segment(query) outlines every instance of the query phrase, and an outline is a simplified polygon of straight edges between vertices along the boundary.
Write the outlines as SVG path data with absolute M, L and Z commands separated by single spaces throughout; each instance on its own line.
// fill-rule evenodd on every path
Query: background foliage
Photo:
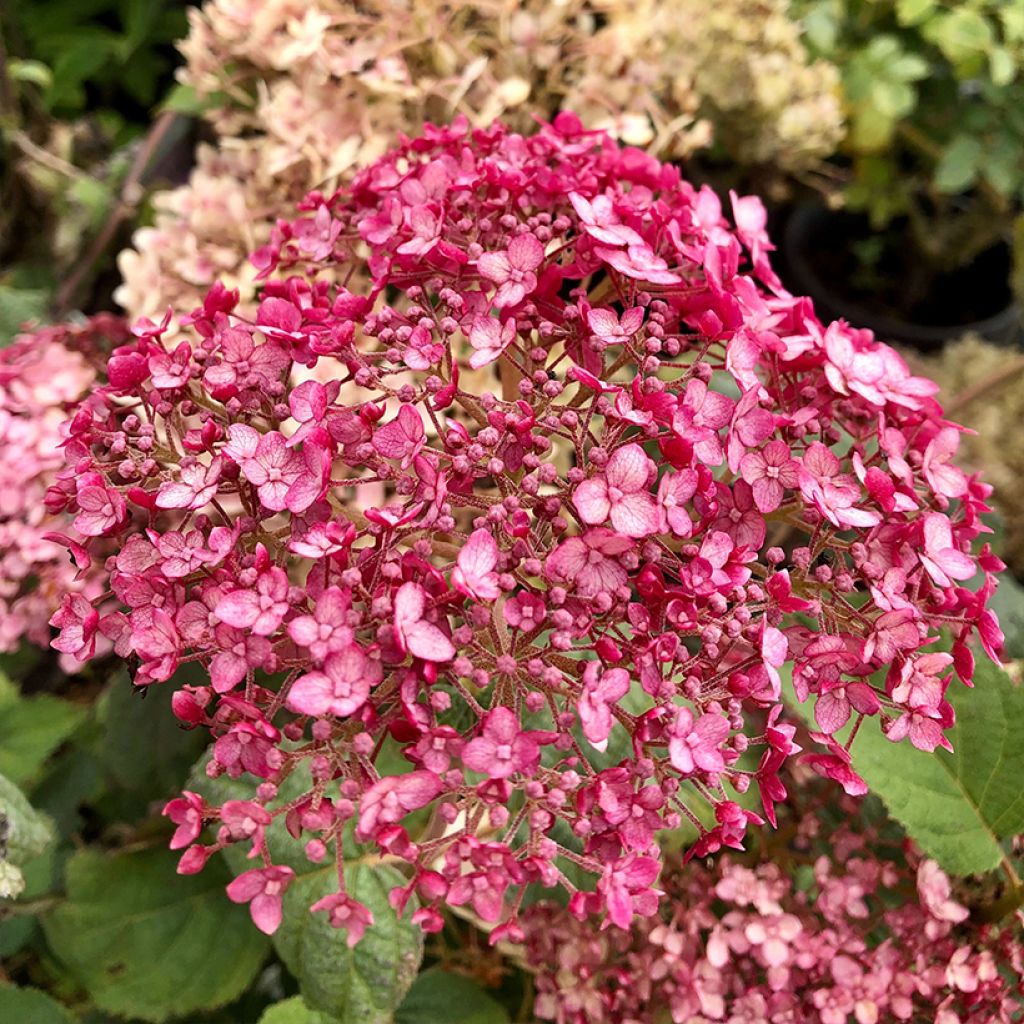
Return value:
M 285 924 L 272 942 L 252 928 L 247 910 L 225 896 L 228 868 L 215 863 L 198 876 L 177 876 L 162 807 L 189 776 L 202 781 L 202 738 L 179 728 L 169 709 L 171 692 L 188 674 L 140 694 L 113 661 L 67 677 L 52 653 L 25 649 L 0 664 L 0 1020 L 33 1024 L 184 1021 L 273 1024 L 487 1024 L 530 1019 L 531 980 L 514 959 L 499 962 L 473 924 L 455 920 L 424 948 L 421 932 L 389 907 L 385 892 L 401 880 L 390 866 L 356 861 L 346 868 L 352 889 L 374 912 L 377 924 L 354 950 L 308 908 L 325 879 L 304 860 L 285 902 Z M 146 185 L 183 179 L 196 133 L 194 96 L 173 86 L 174 42 L 186 32 L 185 4 L 171 0 L 8 0 L 0 14 L 0 344 L 9 340 L 24 321 L 109 307 L 117 278 L 112 256 L 147 214 Z M 1024 12 L 1017 0 L 980 0 L 956 5 L 930 0 L 798 0 L 807 46 L 839 67 L 849 123 L 842 156 L 854 169 L 844 197 L 881 226 L 900 215 L 929 215 L 969 193 L 977 212 L 954 244 L 962 257 L 999 231 L 1024 198 Z M 958 715 L 953 754 L 889 743 L 871 729 L 858 739 L 862 774 L 900 828 L 947 871 L 981 887 L 1001 879 L 984 911 L 996 919 L 1024 903 L 1016 838 L 1024 829 L 1024 694 L 1012 673 L 980 667 L 976 690 L 951 693 Z M 1002 598 L 1010 654 L 1024 656 L 1024 591 L 1009 587 Z

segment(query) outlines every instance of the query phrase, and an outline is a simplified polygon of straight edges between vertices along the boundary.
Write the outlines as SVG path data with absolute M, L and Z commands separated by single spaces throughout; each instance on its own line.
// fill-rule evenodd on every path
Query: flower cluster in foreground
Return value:
M 973 634 L 993 657 L 1002 639 L 986 601 L 1001 563 L 987 551 L 971 556 L 988 489 L 953 465 L 959 430 L 943 420 L 930 382 L 912 376 L 894 351 L 840 322 L 825 326 L 775 278 L 761 202 L 732 195 L 730 223 L 713 193 L 682 182 L 678 171 L 563 114 L 528 138 L 503 128 L 427 127 L 330 196 L 314 193 L 252 258 L 266 279 L 255 315 L 237 315 L 237 296 L 218 286 L 181 325 L 189 340 L 163 344 L 170 323 L 140 322 L 70 426 L 67 466 L 46 501 L 73 516 L 83 562 L 96 543 L 119 547 L 106 566 L 121 610 L 107 613 L 71 596 L 56 617 L 60 649 L 86 659 L 101 636 L 134 661 L 136 685 L 163 683 L 186 661 L 204 666 L 210 682 L 174 694 L 177 717 L 215 736 L 209 774 L 253 777 L 252 798 L 213 806 L 191 791 L 168 807 L 187 872 L 230 843 L 249 844 L 255 864 L 229 889 L 270 932 L 293 869 L 271 863 L 265 829 L 279 817 L 316 863 L 355 840 L 411 866 L 409 886 L 392 894 L 398 908 L 417 895 L 416 921 L 437 930 L 442 905 L 468 906 L 501 937 L 520 935 L 517 913 L 526 884 L 566 888 L 571 910 L 621 927 L 658 909 L 659 833 L 688 819 L 700 833 L 687 857 L 735 847 L 787 797 L 778 772 L 798 748 L 782 714 L 783 673 L 801 702 L 815 696 L 819 748 L 802 760 L 853 794 L 865 791 L 849 752 L 856 729 L 870 727 L 929 751 L 943 744 L 954 713 L 944 694 L 955 672 L 971 683 Z M 340 870 L 338 894 L 316 905 L 357 939 L 369 914 L 346 895 Z M 940 628 L 953 636 L 953 655 L 932 651 Z M 752 786 L 761 795 L 759 814 L 736 802 Z
M 667 893 L 659 915 L 636 923 L 631 934 L 619 930 L 597 933 L 552 904 L 531 906 L 523 915 L 527 965 L 535 972 L 537 1017 L 563 1024 L 644 1024 L 670 1020 L 679 1024 L 834 1024 L 925 1021 L 935 1024 L 1013 1024 L 1024 1010 L 1024 946 L 1021 941 L 1019 913 L 1006 925 L 973 923 L 968 907 L 955 899 L 949 879 L 934 862 L 885 843 L 875 828 L 861 829 L 856 802 L 846 798 L 841 809 L 858 828 L 845 824 L 832 831 L 820 814 L 807 814 L 796 823 L 796 836 L 786 857 L 750 866 L 724 855 L 710 867 L 695 864 L 662 877 Z
M 62 427 L 71 408 L 84 397 L 95 381 L 94 357 L 103 347 L 123 342 L 129 335 L 124 320 L 103 313 L 83 323 L 48 327 L 20 336 L 8 347 L 0 350 L 0 651 L 11 652 L 24 640 L 45 648 L 53 635 L 46 624 L 60 605 L 64 593 L 81 590 L 88 599 L 99 598 L 104 589 L 99 574 L 93 573 L 76 581 L 76 572 L 61 541 L 48 535 L 62 532 L 68 525 L 48 511 L 43 500 L 64 460 L 61 445 L 66 435 Z

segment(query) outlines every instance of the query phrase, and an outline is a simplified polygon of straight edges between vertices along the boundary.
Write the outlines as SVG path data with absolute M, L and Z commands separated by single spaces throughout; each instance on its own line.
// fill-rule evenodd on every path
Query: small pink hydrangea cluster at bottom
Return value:
M 725 854 L 708 867 L 693 863 L 659 880 L 668 893 L 659 916 L 635 919 L 631 930 L 598 930 L 554 904 L 537 904 L 522 915 L 528 965 L 535 973 L 537 1018 L 562 1024 L 834 1024 L 928 1021 L 937 1024 L 1012 1024 L 1024 1013 L 1024 952 L 1020 915 L 1001 924 L 973 925 L 967 908 L 952 898 L 951 882 L 933 860 L 880 860 L 877 839 L 843 828 L 830 836 L 832 854 L 802 857 L 802 873 L 787 874 L 775 861 L 748 867 Z M 811 814 L 799 826 L 805 836 L 822 824 Z

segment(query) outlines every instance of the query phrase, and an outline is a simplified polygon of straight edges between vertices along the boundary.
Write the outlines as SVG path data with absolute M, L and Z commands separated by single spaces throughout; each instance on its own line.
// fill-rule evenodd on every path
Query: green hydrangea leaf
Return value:
M 346 891 L 370 909 L 375 921 L 355 947 L 348 948 L 346 931 L 332 928 L 325 913 L 311 913 L 309 906 L 338 887 L 333 868 L 318 868 L 296 878 L 285 894 L 282 924 L 274 936 L 274 946 L 289 971 L 297 978 L 303 998 L 310 1007 L 328 1014 L 340 1024 L 388 1024 L 416 976 L 422 956 L 423 931 L 406 917 L 398 918 L 388 901 L 389 891 L 405 882 L 403 876 L 391 866 L 356 862 L 345 866 Z
M 39 61 L 28 59 L 15 59 L 8 62 L 8 68 L 11 79 L 16 82 L 24 82 L 31 83 L 42 88 L 48 88 L 52 82 L 52 72 L 46 65 Z
M 991 78 L 994 84 L 999 87 L 1005 87 L 1012 82 L 1017 72 L 1017 63 L 1013 53 L 1004 47 L 996 46 L 989 53 L 989 69 Z
M 81 708 L 67 701 L 48 695 L 40 695 L 28 698 L 21 697 L 13 683 L 0 675 L 0 773 L 21 787 L 35 780 L 48 757 L 63 743 L 83 720 L 86 714 Z
M 333 1019 L 329 1016 L 308 1007 L 300 995 L 269 1006 L 259 1019 L 258 1024 L 334 1024 Z
M 192 769 L 187 788 L 201 795 L 211 804 L 220 805 L 229 800 L 255 800 L 259 780 L 247 774 L 234 779 L 225 774 L 210 780 L 205 771 L 210 756 L 208 751 Z M 305 857 L 303 844 L 287 832 L 285 815 L 278 815 L 266 830 L 266 844 L 273 864 L 290 867 L 299 875 L 318 869 Z M 292 771 L 279 786 L 277 799 L 267 806 L 272 810 L 285 805 L 314 788 L 307 761 Z M 253 866 L 246 858 L 247 848 L 244 844 L 236 844 L 227 847 L 222 853 L 234 871 L 240 873 Z M 363 850 L 354 840 L 355 818 L 347 823 L 343 836 L 343 849 L 346 860 L 356 860 Z
M 47 942 L 74 982 L 82 986 L 101 1010 L 156 1024 L 228 1003 L 250 986 L 267 952 L 267 940 L 252 924 L 246 907 L 230 903 L 223 888 L 231 878 L 222 862 L 214 859 L 198 876 L 180 876 L 175 873 L 177 858 L 173 852 L 161 848 L 109 855 L 88 848 L 73 855 L 66 867 L 66 900 L 42 919 Z
M 842 9 L 838 5 L 828 2 L 818 2 L 801 9 L 800 20 L 804 40 L 814 53 L 820 55 L 832 55 L 836 49 L 841 29 Z
M 955 752 L 938 749 L 931 753 L 918 750 L 907 741 L 892 743 L 882 735 L 876 721 L 866 720 L 852 747 L 853 766 L 920 847 L 951 875 L 967 875 L 994 870 L 1004 858 L 1003 842 L 1024 830 L 1024 790 L 1020 781 L 1024 774 L 1024 688 L 1015 685 L 1003 671 L 986 662 L 978 662 L 973 690 L 954 680 L 946 694 L 956 711 L 957 723 L 947 734 Z M 814 728 L 812 702 L 797 705 L 790 689 L 789 703 Z
M 14 1024 L 73 1024 L 75 1017 L 61 1004 L 42 991 L 31 988 L 24 988 L 6 984 L 0 984 L 0 1020 Z
M 962 134 L 956 136 L 945 149 L 935 169 L 935 184 L 942 191 L 948 194 L 954 194 L 964 191 L 974 182 L 978 174 L 980 161 L 983 155 L 983 148 L 981 142 L 977 137 Z
M 872 105 L 885 119 L 896 120 L 903 117 L 913 110 L 916 103 L 917 93 L 913 86 L 904 81 L 883 79 L 876 82 L 872 88 L 871 97 Z
M 53 894 L 58 869 L 58 861 L 62 862 L 62 852 L 56 844 L 52 844 L 18 868 L 25 885 L 18 898 L 24 903 Z M 43 943 L 38 917 L 32 914 L 24 913 L 6 917 L 0 925 L 0 960 L 7 959 L 31 943 Z
M 344 840 L 346 891 L 369 908 L 375 919 L 353 950 L 347 946 L 347 932 L 331 927 L 325 913 L 312 914 L 309 906 L 338 889 L 334 866 L 315 865 L 304 856 L 303 844 L 287 833 L 283 814 L 278 816 L 266 832 L 267 849 L 274 864 L 291 867 L 296 874 L 283 899 L 283 922 L 273 938 L 277 952 L 299 984 L 304 1003 L 288 1005 L 287 1012 L 298 1013 L 304 1008 L 345 1024 L 391 1024 L 393 1014 L 414 979 L 422 957 L 423 937 L 421 929 L 395 914 L 386 897 L 392 888 L 405 884 L 403 876 L 392 867 L 359 860 L 361 849 L 352 836 L 354 820 L 347 825 Z M 209 756 L 204 756 L 193 769 L 188 787 L 212 803 L 254 799 L 258 781 L 246 775 L 236 779 L 223 775 L 211 780 L 204 771 Z M 282 782 L 275 805 L 283 805 L 308 791 L 313 785 L 306 766 L 299 767 Z M 236 844 L 225 849 L 224 858 L 236 874 L 253 866 L 246 858 L 243 844 Z
M 896 0 L 896 10 L 897 18 L 902 25 L 914 25 L 926 20 L 936 7 L 937 0 Z
M 206 737 L 204 731 L 183 729 L 171 711 L 171 699 L 176 688 L 171 684 L 144 688 L 135 687 L 125 673 L 120 673 L 111 683 L 99 704 L 99 719 L 103 729 L 96 746 L 97 761 L 120 789 L 157 798 L 170 797 L 180 791 L 182 781 L 204 748 Z
M 875 153 L 887 146 L 891 139 L 895 128 L 895 123 L 893 119 L 882 114 L 877 108 L 868 106 L 855 110 L 852 117 L 849 141 L 854 150 L 859 153 Z
M 20 331 L 24 323 L 39 320 L 45 316 L 49 293 L 43 289 L 21 288 L 0 284 L 0 347 L 9 344 Z
M 1024 8 L 1016 4 L 1012 2 L 1002 4 L 998 12 L 998 16 L 1002 24 L 1002 31 L 1005 38 L 1009 41 L 1017 42 L 1024 41 Z
M 4 776 L 0 774 L 0 848 L 2 852 L 0 859 L 19 866 L 43 852 L 54 839 L 54 830 L 51 820 L 34 809 L 19 788 Z
M 507 1010 L 470 979 L 435 967 L 419 975 L 395 1015 L 395 1024 L 508 1024 L 510 1018 Z
M 973 75 L 983 66 L 984 56 L 996 43 L 992 24 L 979 12 L 962 5 L 949 12 L 934 18 L 924 27 L 924 34 L 933 41 L 954 66 L 961 77 Z

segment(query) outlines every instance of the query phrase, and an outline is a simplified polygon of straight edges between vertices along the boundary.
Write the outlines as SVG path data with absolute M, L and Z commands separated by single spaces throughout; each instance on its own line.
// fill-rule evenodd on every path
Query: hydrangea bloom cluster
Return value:
M 958 429 L 943 420 L 929 381 L 913 377 L 894 351 L 840 322 L 822 326 L 808 301 L 787 294 L 772 271 L 764 211 L 757 198 L 731 196 L 731 223 L 713 192 L 683 182 L 678 171 L 563 114 L 532 137 L 458 122 L 404 142 L 330 197 L 314 193 L 253 257 L 266 281 L 254 316 L 237 315 L 237 296 L 217 286 L 183 323 L 190 340 L 162 344 L 170 323 L 141 322 L 108 362 L 108 381 L 73 418 L 68 467 L 46 500 L 72 514 L 84 548 L 119 537 L 109 579 L 123 610 L 104 615 L 70 598 L 56 618 L 62 647 L 86 658 L 99 635 L 136 660 L 136 684 L 163 683 L 187 660 L 207 668 L 210 684 L 178 691 L 177 716 L 215 736 L 210 772 L 258 779 L 252 800 L 211 807 L 193 792 L 170 806 L 186 872 L 229 843 L 250 843 L 257 862 L 235 891 L 271 931 L 292 869 L 271 863 L 263 828 L 281 815 L 315 861 L 350 836 L 409 864 L 418 922 L 437 929 L 442 904 L 468 905 L 501 936 L 517 934 L 516 911 L 527 883 L 568 889 L 572 911 L 622 927 L 658 908 L 659 833 L 689 819 L 701 834 L 687 856 L 741 846 L 748 826 L 770 820 L 786 794 L 779 769 L 799 748 L 782 716 L 781 673 L 791 671 L 798 699 L 816 698 L 819 748 L 804 761 L 854 794 L 865 790 L 837 733 L 851 720 L 931 751 L 954 720 L 945 692 L 955 671 L 970 684 L 973 634 L 994 657 L 1002 636 L 985 602 L 1000 564 L 988 551 L 971 556 L 988 488 L 954 467 Z M 346 899 L 341 876 L 336 901 L 319 907 L 357 936 L 366 913 Z M 953 655 L 930 651 L 940 627 L 954 635 Z M 284 801 L 279 788 L 309 772 L 302 796 Z M 760 814 L 735 800 L 752 786 L 761 794 Z M 571 882 L 568 866 L 594 879 L 592 891 Z
M 877 832 L 842 826 L 833 833 L 816 814 L 809 814 L 797 825 L 796 864 L 761 863 L 751 867 L 727 855 L 708 866 L 696 865 L 666 873 L 662 881 L 667 891 L 660 915 L 637 922 L 631 933 L 615 929 L 599 934 L 555 905 L 535 905 L 524 913 L 527 964 L 535 973 L 537 1018 L 565 1024 L 649 1024 L 670 1020 L 679 1024 L 834 1024 L 927 1021 L 931 1024 L 1013 1024 L 1024 1009 L 1024 949 L 1020 935 L 1020 915 L 1005 925 L 972 923 L 968 907 L 954 898 L 950 881 L 935 862 L 886 847 Z M 856 801 L 845 799 L 842 807 L 851 817 L 857 814 Z M 796 883 L 798 866 L 806 880 Z
M 19 336 L 9 347 L 0 350 L 0 651 L 14 651 L 24 639 L 45 648 L 53 637 L 47 623 L 68 591 L 82 591 L 85 598 L 99 598 L 104 588 L 97 574 L 76 581 L 76 571 L 59 539 L 56 543 L 48 535 L 65 531 L 68 524 L 48 512 L 43 499 L 65 461 L 60 447 L 66 435 L 62 429 L 70 408 L 84 396 L 95 381 L 94 357 L 106 344 L 123 342 L 128 336 L 126 323 L 105 313 L 81 324 L 50 327 Z
M 490 0 L 453 4 L 436 0 L 371 0 L 356 7 L 341 0 L 212 0 L 191 11 L 182 80 L 197 93 L 220 139 L 218 153 L 204 149 L 189 184 L 156 198 L 156 224 L 141 230 L 119 261 L 124 280 L 117 297 L 131 316 L 160 317 L 167 305 L 187 311 L 214 281 L 237 280 L 244 305 L 253 294 L 247 252 L 264 243 L 273 217 L 286 215 L 310 188 L 328 187 L 380 156 L 399 132 L 417 133 L 425 119 L 447 119 L 460 111 L 481 127 L 504 115 L 518 130 L 530 130 L 534 113 L 548 118 L 563 107 L 577 111 L 587 124 L 661 155 L 685 156 L 714 142 L 735 161 L 804 170 L 834 151 L 843 134 L 837 70 L 825 61 L 810 61 L 784 0 L 731 0 L 711 6 L 701 0 L 661 0 L 640 4 L 609 0 L 600 3 Z

